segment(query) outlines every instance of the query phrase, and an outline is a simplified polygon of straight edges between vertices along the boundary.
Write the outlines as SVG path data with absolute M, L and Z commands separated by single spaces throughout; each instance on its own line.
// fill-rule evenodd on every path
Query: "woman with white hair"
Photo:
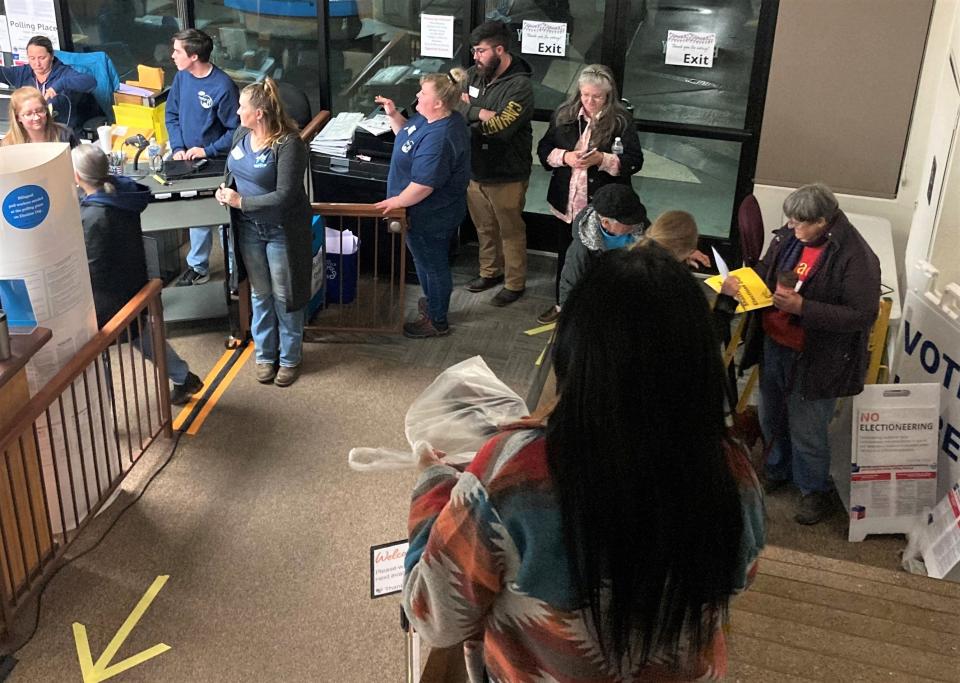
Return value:
M 805 525 L 816 524 L 830 512 L 832 503 L 828 430 L 837 398 L 861 392 L 868 364 L 869 333 L 878 313 L 880 293 L 880 270 L 878 258 L 844 213 L 830 188 L 818 183 L 797 188 L 782 203 L 787 223 L 775 232 L 765 255 L 755 267 L 773 294 L 773 306 L 760 311 L 761 322 L 748 337 L 741 366 L 745 368 L 760 361 L 760 424 L 768 451 L 765 488 L 769 494 L 793 484 L 801 493 L 794 520 Z M 735 302 L 721 294 L 716 308 L 732 311 Z
M 550 206 L 558 239 L 558 256 L 555 304 L 537 318 L 543 324 L 555 321 L 559 313 L 560 279 L 566 253 L 573 239 L 572 224 L 575 217 L 592 201 L 597 189 L 612 183 L 630 184 L 630 178 L 643 166 L 643 154 L 632 118 L 621 103 L 612 71 L 604 65 L 594 64 L 585 67 L 579 74 L 577 92 L 558 108 L 552 117 L 547 132 L 538 143 L 537 152 L 543 168 L 553 171 L 547 197 Z M 622 144 L 622 153 L 614 153 L 613 145 L 618 138 Z

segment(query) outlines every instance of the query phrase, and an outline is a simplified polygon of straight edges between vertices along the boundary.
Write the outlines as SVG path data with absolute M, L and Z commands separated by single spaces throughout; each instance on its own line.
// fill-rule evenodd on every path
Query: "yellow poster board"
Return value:
M 772 306 L 772 294 L 758 274 L 751 267 L 744 267 L 736 270 L 730 271 L 729 275 L 736 277 L 740 280 L 739 298 L 741 302 L 736 309 L 739 313 Z M 719 294 L 723 280 L 723 275 L 717 275 L 706 279 L 705 283 Z

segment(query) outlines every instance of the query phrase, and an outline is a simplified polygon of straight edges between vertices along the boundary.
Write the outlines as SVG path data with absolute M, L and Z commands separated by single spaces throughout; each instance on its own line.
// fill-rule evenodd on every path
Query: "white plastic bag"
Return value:
M 480 447 L 496 433 L 499 425 L 527 416 L 529 412 L 523 400 L 494 374 L 480 356 L 475 356 L 445 370 L 412 402 L 405 419 L 405 434 L 413 452 L 406 452 L 384 448 L 355 448 L 350 451 L 348 461 L 351 468 L 359 471 L 396 469 L 416 466 L 420 449 L 431 447 L 446 453 L 445 463 L 458 464 L 471 461 Z

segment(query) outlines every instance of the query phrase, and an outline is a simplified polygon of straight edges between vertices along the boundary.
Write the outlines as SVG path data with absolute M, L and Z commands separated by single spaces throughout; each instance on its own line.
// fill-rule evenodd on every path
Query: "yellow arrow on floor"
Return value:
M 110 666 L 110 662 L 119 650 L 123 643 L 169 578 L 169 575 L 162 575 L 157 577 L 120 628 L 97 661 L 93 662 L 85 626 L 79 623 L 72 623 L 80 666 L 84 683 L 98 683 L 125 671 L 171 649 L 168 645 L 161 643 Z

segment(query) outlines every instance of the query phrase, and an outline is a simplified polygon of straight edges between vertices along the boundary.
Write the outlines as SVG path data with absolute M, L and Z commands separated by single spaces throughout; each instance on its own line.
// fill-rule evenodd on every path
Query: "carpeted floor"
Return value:
M 483 303 L 493 292 L 474 296 L 457 289 L 451 319 L 455 332 L 445 340 L 390 340 L 384 343 L 307 345 L 304 376 L 289 390 L 256 384 L 249 362 L 195 437 L 182 436 L 173 458 L 148 489 L 92 551 L 65 567 L 46 589 L 36 636 L 19 651 L 11 681 L 81 680 L 72 623 L 86 625 L 94 662 L 157 575 L 171 577 L 111 661 L 115 663 L 162 642 L 172 648 L 116 677 L 117 681 L 399 681 L 404 679 L 404 639 L 399 627 L 399 597 L 369 598 L 369 546 L 404 538 L 407 507 L 414 471 L 355 473 L 346 466 L 347 451 L 354 446 L 404 447 L 403 418 L 410 401 L 446 366 L 480 352 L 496 372 L 524 397 L 545 339 L 523 335 L 552 297 L 552 260 L 533 256 L 528 294 L 513 306 L 498 310 Z M 770 543 L 890 568 L 895 566 L 900 539 L 884 538 L 848 545 L 842 511 L 816 528 L 793 524 L 791 493 L 769 499 Z M 119 499 L 69 551 L 76 557 L 94 542 L 164 460 L 173 444 L 161 441 L 127 481 Z M 223 352 L 223 333 L 213 326 L 174 330 L 172 342 L 202 375 Z M 455 277 L 461 284 L 473 275 L 469 254 L 459 262 Z M 25 637 L 33 623 L 28 609 L 16 635 Z M 418 290 L 411 289 L 407 305 L 414 308 Z

